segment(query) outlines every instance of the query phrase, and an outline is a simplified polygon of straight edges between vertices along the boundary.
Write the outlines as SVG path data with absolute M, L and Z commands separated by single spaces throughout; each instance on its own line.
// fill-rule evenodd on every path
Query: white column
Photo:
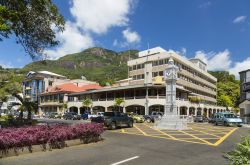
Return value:
M 80 108 L 77 107 L 78 115 L 80 115 Z
M 187 107 L 187 111 L 185 112 L 187 112 L 187 116 L 189 116 L 189 107 Z

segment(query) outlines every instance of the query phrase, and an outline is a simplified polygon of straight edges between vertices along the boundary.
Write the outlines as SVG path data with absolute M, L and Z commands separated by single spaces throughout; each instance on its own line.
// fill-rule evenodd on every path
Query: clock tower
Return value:
M 166 85 L 166 95 L 165 110 L 164 115 L 168 115 L 172 114 L 177 115 L 176 97 L 176 82 L 178 77 L 177 74 L 179 70 L 179 68 L 178 67 L 174 65 L 174 61 L 171 57 L 168 62 L 168 65 L 164 73 L 164 77 Z
M 163 117 L 159 120 L 155 122 L 155 126 L 157 129 L 174 130 L 182 130 L 187 129 L 187 120 L 183 118 L 177 113 L 176 96 L 176 82 L 178 77 L 177 74 L 179 70 L 179 68 L 178 67 L 174 65 L 174 60 L 170 57 L 168 64 L 164 73 L 164 77 L 166 86 L 166 97 L 164 113 Z

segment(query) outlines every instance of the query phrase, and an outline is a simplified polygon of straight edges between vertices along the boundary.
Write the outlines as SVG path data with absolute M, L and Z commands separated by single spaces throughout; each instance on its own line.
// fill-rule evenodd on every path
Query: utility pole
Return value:
M 148 100 L 148 73 L 149 75 L 147 67 L 148 60 L 148 56 L 150 51 L 149 50 L 149 42 L 148 44 L 148 49 L 146 59 L 146 65 L 144 65 L 146 72 L 145 79 L 146 77 L 145 85 L 146 83 L 146 103 L 145 108 L 146 106 L 146 112 L 149 113 Z

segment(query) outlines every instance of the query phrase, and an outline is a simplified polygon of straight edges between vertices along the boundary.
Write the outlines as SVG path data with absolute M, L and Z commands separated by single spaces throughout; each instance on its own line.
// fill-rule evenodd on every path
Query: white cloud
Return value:
M 195 54 L 195 58 L 199 58 L 200 59 L 206 63 L 207 63 L 208 70 L 228 70 L 232 62 L 230 58 L 230 53 L 227 49 L 222 52 L 217 52 L 219 53 L 212 52 L 206 53 L 203 51 L 197 51 Z
M 235 23 L 241 23 L 245 22 L 245 21 L 247 17 L 248 16 L 240 16 L 236 17 L 233 21 L 233 23 L 237 24 Z
M 205 2 L 199 5 L 198 7 L 201 8 L 205 8 L 210 6 L 212 4 L 210 3 L 212 2 L 209 1 Z
M 183 47 L 181 49 L 181 53 L 182 55 L 186 55 L 187 49 Z
M 232 68 L 229 69 L 229 71 L 230 73 L 235 75 L 238 80 L 239 78 L 239 72 L 245 70 L 250 69 L 250 57 L 248 57 L 248 58 L 240 62 L 235 62 L 235 63 Z
M 133 3 L 132 0 L 78 0 L 73 0 L 72 2 L 72 6 L 70 9 L 71 14 L 72 14 L 76 21 L 77 26 L 84 29 L 98 34 L 105 33 L 107 32 L 109 28 L 117 26 L 124 26 L 128 24 L 129 20 L 128 16 L 131 11 Z
M 203 60 L 206 64 L 207 62 L 208 70 L 215 71 L 221 71 L 226 70 L 224 71 L 229 71 L 230 74 L 234 74 L 237 80 L 238 78 L 239 80 L 239 72 L 250 68 L 250 57 L 249 57 L 242 61 L 238 62 L 232 62 L 231 58 L 230 54 L 231 55 L 230 51 L 226 49 L 222 52 L 214 53 L 216 52 L 210 52 L 206 53 L 203 51 L 197 51 L 195 55 L 196 58 L 201 58 L 199 59 Z
M 141 39 L 140 35 L 136 32 L 134 31 L 132 31 L 128 28 L 122 31 L 123 36 L 127 43 L 131 43 L 129 44 L 135 43 L 139 43 Z
M 8 62 L 0 60 L 0 66 L 4 68 L 14 68 L 14 64 L 13 66 L 12 62 Z
M 89 35 L 89 34 L 82 32 L 74 23 L 70 22 L 66 22 L 65 26 L 65 30 L 63 33 L 59 32 L 57 34 L 57 38 L 60 42 L 60 43 L 59 47 L 54 50 L 46 50 L 45 52 L 51 60 L 52 59 L 56 59 L 63 56 L 67 54 L 78 52 L 83 50 L 94 45 L 94 43 L 92 39 Z
M 128 0 L 93 0 L 70 0 L 70 12 L 73 18 L 73 21 L 67 21 L 65 26 L 65 30 L 63 33 L 59 32 L 56 33 L 57 38 L 60 42 L 60 45 L 55 49 L 46 50 L 45 52 L 50 59 L 56 59 L 70 53 L 78 52 L 90 47 L 95 46 L 96 42 L 94 42 L 93 35 L 94 33 L 99 34 L 105 34 L 109 29 L 113 27 L 128 26 L 129 20 L 128 16 L 132 13 L 133 7 L 136 3 L 136 1 Z M 136 33 L 132 33 L 132 38 L 130 34 L 130 41 L 136 41 L 139 39 L 133 38 L 133 35 L 139 35 Z M 118 40 L 116 44 L 118 46 Z

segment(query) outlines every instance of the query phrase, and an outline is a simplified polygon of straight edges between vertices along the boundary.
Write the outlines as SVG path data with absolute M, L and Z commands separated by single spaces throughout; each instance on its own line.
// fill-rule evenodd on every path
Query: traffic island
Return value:
M 101 135 L 104 131 L 102 124 L 90 123 L 85 124 L 79 124 L 71 126 L 60 125 L 48 126 L 36 126 L 32 127 L 18 128 L 0 129 L 0 158 L 8 157 L 37 152 L 46 151 L 51 151 L 54 149 L 61 149 L 67 147 L 83 144 L 94 143 L 102 140 Z

